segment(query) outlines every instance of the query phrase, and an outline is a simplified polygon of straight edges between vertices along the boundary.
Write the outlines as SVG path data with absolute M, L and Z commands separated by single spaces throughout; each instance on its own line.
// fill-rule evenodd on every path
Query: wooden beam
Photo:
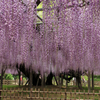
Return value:
M 37 7 L 41 2 L 40 0 L 37 0 L 36 3 Z M 26 7 L 26 4 L 22 1 L 24 0 L 20 0 L 18 1 L 23 3 L 21 4 L 24 4 Z
M 35 9 L 38 11 L 43 11 L 43 8 L 37 8 L 39 9 Z
M 41 20 L 43 23 L 43 19 L 41 17 L 37 15 L 37 18 Z
M 29 78 L 25 84 L 25 87 L 28 83 L 29 84 Z
M 59 8 L 59 6 L 55 6 L 57 7 L 47 8 L 38 8 L 37 11 L 41 11 L 48 10 L 53 10 Z M 90 4 L 88 3 L 90 2 L 84 2 L 80 4 L 79 3 L 78 7 L 83 7 Z M 76 5 L 69 5 L 71 6 L 66 6 L 66 8 L 65 9 L 74 7 Z M 63 5 L 62 4 L 62 6 L 63 6 Z
M 39 0 L 36 1 L 37 6 L 42 2 Z

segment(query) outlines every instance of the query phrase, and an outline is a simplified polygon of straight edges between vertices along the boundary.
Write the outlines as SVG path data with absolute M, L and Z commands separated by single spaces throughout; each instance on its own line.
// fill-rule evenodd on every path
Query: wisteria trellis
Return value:
M 100 69 L 100 0 L 46 0 L 40 0 L 43 4 L 43 16 L 42 25 L 40 25 L 40 32 L 36 31 L 37 18 L 36 11 L 37 13 L 36 6 L 36 0 L 1 0 L 0 3 L 0 69 L 2 69 L 2 66 L 9 66 L 13 68 L 15 68 L 17 63 L 19 64 L 24 63 L 26 68 L 32 67 L 32 69 L 36 72 L 40 71 L 42 75 L 45 73 L 50 73 L 51 70 L 54 74 L 58 74 L 61 72 L 66 72 L 70 69 L 74 69 L 75 70 L 79 68 L 81 71 L 88 70 Z

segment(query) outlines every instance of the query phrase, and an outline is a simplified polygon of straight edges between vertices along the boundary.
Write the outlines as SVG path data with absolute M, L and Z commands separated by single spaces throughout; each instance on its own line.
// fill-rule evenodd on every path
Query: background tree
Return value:
M 100 51 L 99 53 L 100 47 L 100 22 L 99 24 L 100 16 L 100 4 L 99 0 L 86 1 L 82 0 L 78 1 L 76 0 L 68 1 L 70 0 L 41 0 L 41 2 L 43 1 L 43 14 L 42 25 L 40 25 L 40 32 L 39 30 L 38 32 L 36 27 L 37 21 L 36 8 L 40 2 L 39 0 L 30 1 L 26 1 L 27 2 L 25 5 L 25 1 L 18 0 L 1 0 L 0 5 L 0 65 L 1 65 L 0 69 L 1 71 L 4 67 L 16 68 L 21 71 L 29 78 L 29 74 L 31 70 L 32 71 L 34 80 L 33 84 L 36 85 L 38 78 L 41 73 L 42 79 L 45 73 L 46 73 L 51 75 L 50 80 L 52 80 L 52 76 L 54 75 L 58 75 L 61 73 L 65 73 L 69 74 L 71 70 L 73 73 L 77 72 L 81 72 L 80 75 L 86 70 L 92 71 L 93 70 L 98 68 L 99 70 L 100 60 L 99 62 L 100 56 Z M 80 79 L 79 76 L 78 79 Z

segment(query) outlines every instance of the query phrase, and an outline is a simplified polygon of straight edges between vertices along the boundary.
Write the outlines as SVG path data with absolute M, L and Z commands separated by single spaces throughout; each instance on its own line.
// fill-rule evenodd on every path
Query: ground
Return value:
M 55 86 L 56 85 L 42 87 L 40 86 L 36 88 L 35 86 L 33 87 L 32 88 L 32 92 L 30 92 L 30 90 L 28 86 L 8 86 L 6 85 L 3 87 L 4 89 L 7 88 L 7 91 L 3 92 L 2 91 L 2 95 L 8 97 L 6 96 L 10 96 L 10 98 L 9 98 L 2 99 L 5 100 L 18 100 L 19 97 L 22 100 L 30 100 L 30 94 L 32 98 L 35 98 L 31 100 L 43 100 L 43 98 L 49 98 L 49 99 L 45 99 L 45 100 L 49 100 L 50 99 L 51 100 L 50 98 L 59 98 L 57 99 L 52 99 L 54 100 L 58 100 L 62 99 L 63 100 L 65 97 L 65 95 L 67 99 L 72 99 L 76 98 L 76 100 L 81 99 L 81 100 L 83 99 L 88 100 L 86 99 L 90 100 L 94 98 L 94 100 L 98 100 L 100 98 L 99 95 L 95 94 L 94 95 L 92 94 L 88 94 L 88 89 L 87 87 L 83 87 L 82 91 L 81 89 L 80 91 L 77 87 L 73 86 L 68 86 L 67 89 L 64 85 L 63 87 Z M 95 93 L 99 93 L 100 87 L 95 87 L 94 92 Z M 91 93 L 93 93 L 92 88 L 90 92 Z M 15 96 L 15 98 L 11 98 L 12 97 Z M 66 95 L 65 93 L 66 91 Z M 11 91 L 12 90 L 14 91 Z
M 45 87 L 37 86 L 39 87 L 33 86 L 31 91 L 29 88 L 29 86 L 25 86 L 11 85 L 3 85 L 3 90 L 5 91 L 2 91 L 2 95 L 0 96 L 6 97 L 2 99 L 5 100 L 19 100 L 17 99 L 24 100 L 43 100 L 44 97 L 45 99 L 46 100 L 65 100 L 64 98 L 73 100 L 74 99 L 76 98 L 76 100 L 80 100 L 78 99 L 83 100 L 83 99 L 86 100 L 99 100 L 100 96 L 100 82 L 99 77 L 94 77 L 95 83 L 96 84 L 93 92 L 92 88 L 91 90 L 88 94 L 88 89 L 87 84 L 86 84 L 85 88 L 83 84 L 83 88 L 80 90 L 77 88 L 79 87 L 73 86 L 72 81 L 69 83 L 68 82 L 68 86 L 66 89 L 65 83 L 66 85 L 66 81 L 64 79 L 63 82 L 63 86 L 57 86 L 55 81 L 53 77 L 53 83 L 52 81 L 53 85 L 51 86 L 43 86 Z M 84 76 L 86 80 L 88 79 L 86 78 L 88 77 Z

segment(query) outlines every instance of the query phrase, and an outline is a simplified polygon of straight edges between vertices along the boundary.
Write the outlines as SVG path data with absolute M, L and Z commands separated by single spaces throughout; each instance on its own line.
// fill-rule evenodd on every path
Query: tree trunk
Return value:
M 42 87 L 46 86 L 45 85 L 45 76 L 46 75 L 42 76 Z
M 56 76 L 54 76 L 56 83 L 56 85 L 58 85 L 57 78 L 56 80 Z
M 52 85 L 52 83 L 53 75 L 51 71 L 50 73 L 47 77 L 46 85 Z
M 79 75 L 79 80 L 78 85 L 79 89 L 82 89 L 81 79 L 81 75 Z
M 76 78 L 76 82 L 79 89 L 82 89 L 81 79 L 81 75 L 79 73 Z

